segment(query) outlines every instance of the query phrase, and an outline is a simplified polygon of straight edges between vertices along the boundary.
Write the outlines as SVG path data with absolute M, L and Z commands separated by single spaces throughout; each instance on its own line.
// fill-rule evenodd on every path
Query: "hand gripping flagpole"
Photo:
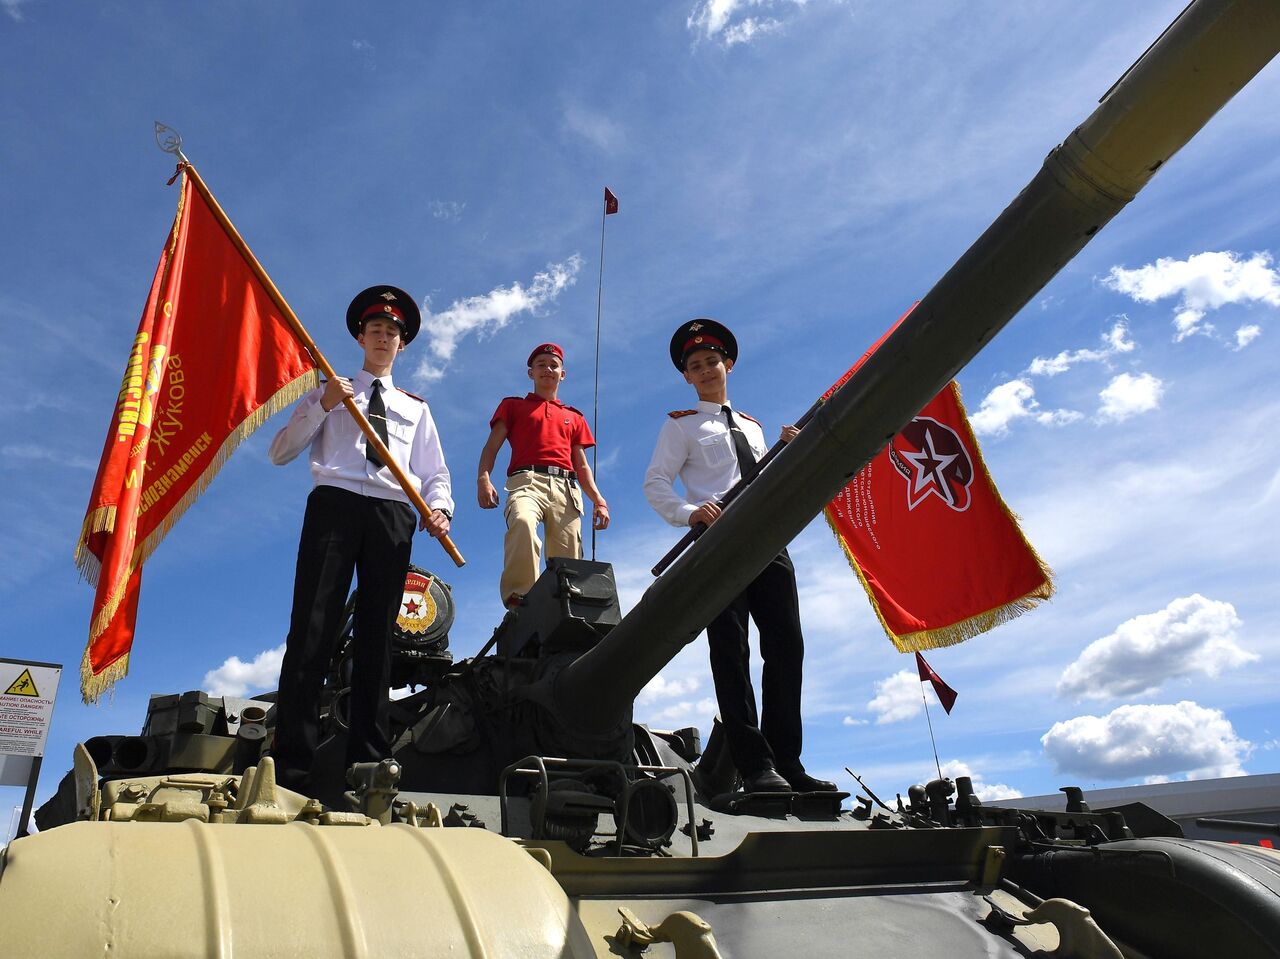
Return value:
M 189 160 L 181 151 L 181 136 L 174 130 L 156 121 L 155 126 L 156 141 L 160 149 L 179 158 L 178 168 L 170 182 L 185 172 L 206 202 L 232 243 L 245 259 L 317 366 L 328 379 L 338 376 L 267 273 L 250 250 Z M 370 423 L 351 397 L 345 397 L 343 403 L 383 463 L 387 465 L 414 506 L 425 520 L 433 511 L 385 446 Z M 438 537 L 440 543 L 459 568 L 465 564 L 465 560 L 448 534 Z

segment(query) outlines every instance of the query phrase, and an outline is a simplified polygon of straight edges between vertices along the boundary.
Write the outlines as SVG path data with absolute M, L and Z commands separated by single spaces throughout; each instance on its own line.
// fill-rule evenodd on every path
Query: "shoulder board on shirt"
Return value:
M 512 396 L 503 397 L 501 402 L 506 402 L 507 400 L 511 400 L 516 401 L 524 399 L 524 397 Z
M 763 424 L 761 424 L 759 420 L 740 410 L 734 409 L 735 414 L 751 421 L 763 429 Z
M 397 387 L 398 392 L 403 393 L 413 399 L 425 405 L 428 402 L 423 398 L 406 390 Z
M 672 411 L 667 414 L 673 419 L 677 419 L 696 414 L 699 410 L 693 409 L 685 410 Z
M 563 403 L 564 408 L 585 418 L 584 414 L 576 408 Z

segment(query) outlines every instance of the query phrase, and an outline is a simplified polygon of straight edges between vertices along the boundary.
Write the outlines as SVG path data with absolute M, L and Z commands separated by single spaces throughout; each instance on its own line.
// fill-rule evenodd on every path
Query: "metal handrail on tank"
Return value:
M 557 674 L 548 694 L 564 723 L 586 731 L 606 729 L 621 718 L 641 689 L 824 508 L 833 496 L 1127 204 L 1183 145 L 1280 51 L 1280 4 L 1273 0 L 1195 0 L 1103 97 L 1098 108 L 1047 157 L 1040 171 L 877 350 L 703 536 L 646 593 L 607 638 Z M 849 357 L 860 355 L 866 344 L 847 343 Z

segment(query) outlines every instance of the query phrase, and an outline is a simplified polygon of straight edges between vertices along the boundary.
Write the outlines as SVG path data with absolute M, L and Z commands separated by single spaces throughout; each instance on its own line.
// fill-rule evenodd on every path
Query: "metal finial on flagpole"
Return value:
M 179 132 L 159 121 L 154 121 L 154 129 L 157 146 L 164 152 L 175 155 L 182 164 L 191 163 L 182 151 L 182 138 Z

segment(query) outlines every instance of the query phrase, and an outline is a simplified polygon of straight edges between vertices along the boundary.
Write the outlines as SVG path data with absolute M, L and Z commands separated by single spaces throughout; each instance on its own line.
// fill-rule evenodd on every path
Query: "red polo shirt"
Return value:
M 572 450 L 574 446 L 591 447 L 596 444 L 586 420 L 579 411 L 556 400 L 544 400 L 534 392 L 522 397 L 506 397 L 501 401 L 490 422 L 491 427 L 500 421 L 505 424 L 513 455 L 506 475 L 511 475 L 514 469 L 532 466 L 554 466 L 573 471 Z

